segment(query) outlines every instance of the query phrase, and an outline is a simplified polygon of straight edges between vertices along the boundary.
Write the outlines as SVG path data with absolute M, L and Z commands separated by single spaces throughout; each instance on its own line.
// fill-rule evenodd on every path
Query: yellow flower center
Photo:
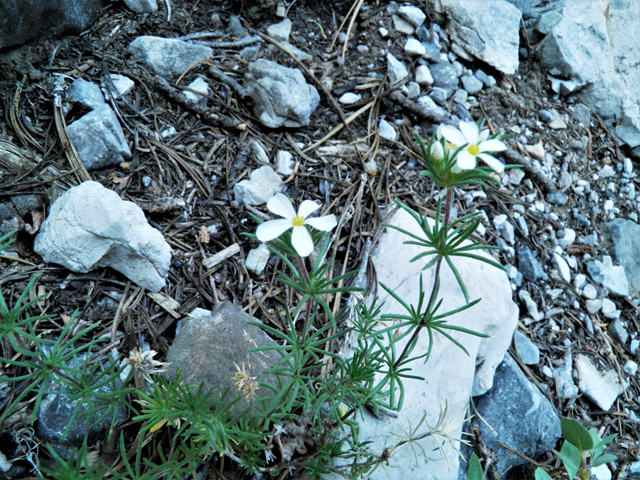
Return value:
M 479 147 L 476 145 L 472 145 L 468 147 L 468 152 L 472 155 L 477 155 L 479 151 Z
M 293 220 L 293 224 L 295 227 L 299 227 L 303 226 L 304 221 L 304 217 L 300 216 L 296 216 Z

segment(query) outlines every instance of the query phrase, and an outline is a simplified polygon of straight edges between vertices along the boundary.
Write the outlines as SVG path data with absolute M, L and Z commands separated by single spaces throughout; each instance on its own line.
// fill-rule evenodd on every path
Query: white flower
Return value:
M 504 165 L 497 159 L 485 152 L 497 152 L 506 150 L 506 145 L 502 142 L 496 139 L 492 139 L 486 140 L 489 136 L 489 130 L 484 130 L 480 133 L 476 124 L 472 122 L 460 122 L 459 126 L 459 130 L 454 127 L 447 125 L 443 126 L 441 132 L 443 137 L 457 148 L 458 147 L 465 146 L 458 154 L 456 158 L 456 167 L 460 170 L 469 170 L 476 167 L 476 158 L 482 160 L 491 168 L 498 173 L 504 172 Z
M 296 213 L 290 201 L 285 195 L 278 193 L 267 202 L 267 208 L 272 212 L 285 218 L 281 219 L 268 221 L 258 226 L 256 233 L 257 238 L 263 242 L 273 240 L 289 229 L 293 228 L 291 239 L 292 244 L 298 254 L 302 257 L 306 257 L 313 251 L 314 245 L 311 237 L 305 225 L 309 225 L 319 230 L 328 231 L 337 225 L 336 217 L 332 214 L 324 217 L 310 218 L 307 217 L 321 207 L 314 202 L 307 200 L 303 201 Z

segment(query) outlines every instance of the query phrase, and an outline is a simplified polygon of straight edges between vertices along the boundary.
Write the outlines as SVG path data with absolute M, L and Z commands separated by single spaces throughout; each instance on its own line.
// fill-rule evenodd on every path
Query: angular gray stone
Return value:
M 51 206 L 49 215 L 42 225 L 39 234 L 35 237 L 34 249 L 46 262 L 60 264 L 75 272 L 85 273 L 99 267 L 108 266 L 122 273 L 135 283 L 154 292 L 159 291 L 165 284 L 171 259 L 171 249 L 160 232 L 149 225 L 142 210 L 132 202 L 124 201 L 114 192 L 93 181 L 87 181 L 70 189 Z
M 527 462 L 494 442 L 497 440 L 533 459 L 554 448 L 561 435 L 560 420 L 553 406 L 541 392 L 530 382 L 508 353 L 496 371 L 493 387 L 488 393 L 474 399 L 477 410 L 484 420 L 497 432 L 497 437 L 482 421 L 472 420 L 472 424 L 477 424 L 488 447 L 499 453 L 496 468 L 501 479 L 512 468 Z
M 458 87 L 459 82 L 457 72 L 454 66 L 449 63 L 441 62 L 434 65 L 430 66 L 430 71 L 433 78 L 433 86 L 440 87 L 453 91 Z
M 129 46 L 129 50 L 136 60 L 150 67 L 157 73 L 163 76 L 170 77 L 176 77 L 182 74 L 196 63 L 204 60 L 213 56 L 213 50 L 208 47 L 189 43 L 174 39 L 150 36 L 141 36 L 132 41 Z
M 479 79 L 474 76 L 462 76 L 461 80 L 463 87 L 468 94 L 473 95 L 481 91 L 483 87 L 483 83 Z
M 235 200 L 241 204 L 254 205 L 261 205 L 265 203 L 277 193 L 281 192 L 284 188 L 283 182 L 279 175 L 270 167 L 265 165 L 252 172 L 249 179 L 238 182 L 234 187 L 234 192 Z
M 290 36 L 292 25 L 292 21 L 288 18 L 286 18 L 280 22 L 276 24 L 270 25 L 267 29 L 267 34 L 271 37 L 281 42 L 288 42 Z
M 623 267 L 628 280 L 630 293 L 633 297 L 637 297 L 640 293 L 640 225 L 632 221 L 624 219 L 617 219 L 608 223 L 603 226 L 603 233 L 607 248 L 615 261 Z
M 213 389 L 211 400 L 218 398 L 228 387 L 229 393 L 224 401 L 238 400 L 231 411 L 238 416 L 249 408 L 258 408 L 257 404 L 252 405 L 236 388 L 232 379 L 243 365 L 256 381 L 278 385 L 275 376 L 265 374 L 282 358 L 276 351 L 255 352 L 249 353 L 250 349 L 275 344 L 262 329 L 248 323 L 258 321 L 230 302 L 225 301 L 216 305 L 210 314 L 202 317 L 186 319 L 167 354 L 167 361 L 172 362 L 165 373 L 166 378 L 174 378 L 178 369 L 182 370 L 180 380 L 188 385 L 203 385 L 205 392 Z M 271 392 L 260 387 L 256 393 L 257 397 L 267 395 Z
M 528 337 L 518 330 L 516 330 L 515 338 L 516 340 L 516 348 L 519 356 L 522 361 L 527 365 L 538 365 L 540 361 L 540 350 Z
M 79 119 L 70 124 L 68 128 L 69 135 L 84 166 L 89 170 L 103 168 L 107 166 L 116 165 L 131 157 L 131 152 L 124 136 L 123 130 L 109 105 L 104 104 L 99 106 Z
M 31 40 L 54 35 L 79 33 L 86 29 L 98 17 L 105 2 L 101 0 L 3 0 L 0 4 L 0 49 L 25 43 Z
M 67 99 L 71 102 L 92 110 L 105 104 L 106 103 L 100 87 L 93 83 L 85 80 L 79 77 L 73 81 L 67 92 Z
M 578 371 L 580 380 L 579 384 L 580 390 L 600 408 L 605 411 L 609 410 L 617 398 L 623 391 L 617 372 L 612 368 L 603 373 L 598 369 L 586 355 L 579 354 L 576 360 L 576 367 Z
M 127 7 L 131 10 L 136 13 L 152 13 L 158 10 L 157 0 L 124 0 Z
M 424 22 L 426 18 L 426 14 L 419 8 L 414 6 L 401 6 L 398 10 L 398 14 L 411 24 L 416 28 L 421 27 Z
M 482 60 L 507 75 L 514 74 L 518 67 L 519 57 L 519 32 L 522 13 L 514 6 L 502 0 L 484 0 L 480 2 L 464 0 L 429 0 L 432 10 L 447 15 L 447 26 L 446 31 L 451 41 L 456 44 L 467 54 Z
M 251 249 L 247 255 L 245 263 L 246 269 L 254 273 L 259 276 L 262 274 L 266 266 L 270 256 L 270 252 L 269 248 L 266 244 L 262 243 L 257 248 Z
M 394 56 L 390 53 L 388 53 L 386 59 L 387 57 L 387 64 L 388 68 L 389 80 L 392 86 L 400 82 L 406 78 L 408 74 L 408 71 L 405 65 Z
M 262 124 L 270 128 L 287 127 L 299 127 L 308 125 L 310 117 L 319 104 L 320 97 L 315 87 L 307 84 L 301 71 L 296 68 L 289 68 L 264 59 L 260 59 L 249 64 L 248 71 L 244 77 L 244 83 L 248 93 L 254 101 L 254 112 Z
M 537 260 L 536 260 L 531 251 L 528 247 L 523 247 L 517 251 L 519 263 L 518 269 L 527 280 L 534 282 L 538 279 L 546 277 L 542 264 Z
M 577 396 L 579 391 L 573 380 L 573 358 L 570 350 L 566 350 L 564 355 L 565 361 L 562 365 L 554 369 L 554 373 L 557 378 L 557 391 L 560 398 L 567 399 Z

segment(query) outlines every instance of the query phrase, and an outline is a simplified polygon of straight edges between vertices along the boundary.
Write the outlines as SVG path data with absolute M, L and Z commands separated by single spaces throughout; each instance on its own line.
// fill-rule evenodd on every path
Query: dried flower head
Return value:
M 208 244 L 210 241 L 210 235 L 208 230 L 206 226 L 202 225 L 204 226 L 201 226 L 198 232 L 198 238 L 201 243 Z
M 243 362 L 241 368 L 236 364 L 234 364 L 237 370 L 236 374 L 231 379 L 235 384 L 235 388 L 242 393 L 246 397 L 251 400 L 256 397 L 256 393 L 259 387 L 255 377 L 251 377 L 248 369 Z
M 153 381 L 151 375 L 159 374 L 167 370 L 167 368 L 170 363 L 157 361 L 152 358 L 158 353 L 153 350 L 151 350 L 144 352 L 141 349 L 135 348 L 129 353 L 129 358 L 125 359 L 125 363 L 130 366 L 136 371 L 142 374 L 145 380 L 152 383 Z

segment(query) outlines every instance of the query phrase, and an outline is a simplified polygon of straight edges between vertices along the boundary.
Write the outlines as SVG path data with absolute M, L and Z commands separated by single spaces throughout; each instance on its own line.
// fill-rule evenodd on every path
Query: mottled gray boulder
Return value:
M 47 262 L 60 264 L 73 271 L 84 273 L 103 266 L 109 266 L 122 273 L 135 283 L 154 292 L 158 291 L 165 285 L 171 258 L 171 249 L 160 232 L 149 225 L 141 209 L 132 202 L 124 201 L 114 192 L 93 181 L 87 181 L 69 190 L 52 205 L 48 216 L 35 239 L 34 250 Z
M 158 74 L 168 77 L 176 77 L 182 74 L 195 63 L 202 61 L 213 56 L 213 50 L 208 47 L 189 43 L 174 39 L 150 36 L 142 36 L 135 39 L 129 46 L 129 50 L 135 59 L 148 66 L 154 70 Z
M 301 71 L 296 68 L 289 68 L 264 59 L 260 59 L 249 64 L 248 72 L 244 75 L 244 83 L 248 93 L 254 101 L 254 112 L 262 124 L 270 128 L 287 127 L 299 127 L 308 125 L 310 116 L 319 104 L 320 97 L 315 87 L 307 84 Z
M 2 0 L 0 4 L 0 49 L 25 43 L 31 40 L 68 33 L 78 33 L 86 29 L 98 16 L 105 2 L 101 0 Z
M 514 360 L 507 354 L 495 373 L 492 390 L 474 399 L 476 408 L 481 417 L 497 432 L 496 436 L 482 421 L 472 420 L 472 424 L 477 424 L 488 447 L 494 450 L 498 454 L 497 469 L 500 478 L 504 478 L 504 474 L 513 467 L 527 463 L 523 459 L 496 444 L 495 439 L 517 451 L 534 459 L 554 448 L 561 435 L 560 420 L 553 406 L 545 396 L 530 382 Z M 467 479 L 463 474 L 466 467 L 460 469 L 460 479 Z M 464 452 L 463 453 L 467 459 L 471 452 Z
M 630 220 L 622 219 L 617 219 L 604 225 L 603 229 L 603 233 L 608 249 L 614 260 L 624 268 L 629 285 L 630 295 L 636 299 L 640 293 L 640 225 Z
M 131 157 L 131 152 L 127 143 L 120 123 L 109 105 L 104 104 L 98 106 L 93 110 L 69 125 L 68 129 L 70 138 L 73 143 L 84 166 L 89 170 L 96 169 L 118 164 Z
M 538 46 L 538 55 L 542 64 L 550 73 L 553 87 L 556 92 L 563 94 L 575 92 L 604 119 L 605 123 L 625 143 L 634 150 L 634 154 L 640 154 L 640 120 L 640 44 L 635 36 L 628 33 L 636 30 L 640 19 L 640 2 L 630 1 L 611 2 L 606 9 L 593 6 L 585 9 L 583 0 L 566 0 L 562 2 L 552 2 L 547 6 L 553 9 L 544 12 L 538 19 L 539 31 L 549 33 Z
M 137 13 L 152 13 L 158 10 L 157 0 L 123 0 L 129 9 Z
M 504 0 L 487 0 L 479 1 L 457 0 L 429 0 L 428 3 L 435 12 L 446 15 L 447 25 L 446 31 L 452 41 L 452 49 L 455 53 L 464 58 L 471 56 L 479 59 L 508 75 L 514 74 L 518 67 L 519 61 L 519 32 L 522 13 L 514 6 Z
M 214 389 L 211 399 L 218 398 L 228 388 L 229 392 L 225 400 L 230 402 L 238 398 L 238 403 L 234 405 L 233 412 L 239 414 L 251 407 L 251 402 L 235 388 L 236 384 L 232 379 L 243 366 L 256 381 L 277 384 L 276 377 L 264 374 L 282 357 L 274 351 L 255 352 L 249 353 L 250 349 L 275 344 L 259 327 L 248 324 L 256 320 L 231 303 L 226 301 L 215 306 L 210 315 L 187 318 L 167 353 L 167 361 L 172 362 L 165 374 L 166 378 L 174 378 L 179 368 L 182 372 L 179 380 L 188 385 L 203 385 L 205 392 Z M 261 386 L 256 393 L 257 397 L 268 395 L 270 391 Z
M 63 392 L 69 388 L 59 377 L 54 375 L 52 380 L 48 382 L 46 389 L 47 393 L 43 396 L 37 415 L 37 432 L 41 440 L 55 449 L 57 453 L 64 458 L 68 458 L 72 452 L 82 445 L 84 438 L 88 437 L 89 445 L 93 444 L 107 433 L 104 423 L 110 424 L 115 417 L 115 423 L 120 423 L 128 419 L 128 411 L 123 401 L 99 423 L 95 425 L 108 411 L 100 408 L 105 401 L 93 396 L 88 403 L 72 399 L 72 394 Z M 108 382 L 108 376 L 104 376 L 100 386 L 97 390 L 96 394 L 107 394 L 121 387 L 122 381 L 117 376 Z M 68 362 L 67 367 L 75 369 L 86 369 L 84 362 L 87 356 L 83 354 Z M 99 366 L 93 380 L 97 382 L 100 368 Z M 65 371 L 65 375 L 73 375 Z

